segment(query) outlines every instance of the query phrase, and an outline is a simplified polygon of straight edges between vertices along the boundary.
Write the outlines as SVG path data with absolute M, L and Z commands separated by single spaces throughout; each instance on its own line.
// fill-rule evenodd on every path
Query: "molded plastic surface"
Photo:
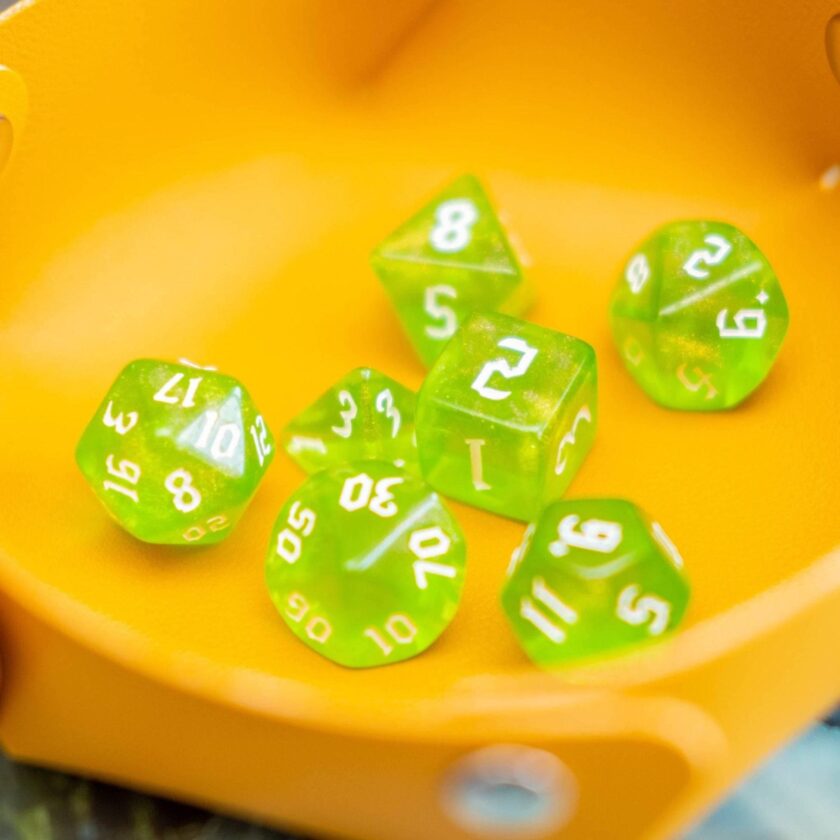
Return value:
M 337 0 L 42 1 L 20 4 L 0 18 L 0 61 L 20 74 L 30 99 L 29 123 L 23 127 L 23 92 L 0 72 L 0 111 L 11 123 L 16 146 L 0 191 L 0 660 L 0 740 L 14 754 L 323 833 L 375 840 L 463 837 L 440 808 L 440 785 L 452 763 L 475 747 L 506 742 L 535 744 L 556 754 L 576 777 L 581 799 L 564 837 L 663 837 L 692 817 L 757 760 L 840 695 L 840 555 L 838 545 L 840 368 L 837 339 L 840 196 L 818 185 L 840 149 L 840 91 L 825 55 L 826 28 L 837 0 L 667 3 L 376 0 L 359 6 Z M 423 374 L 368 263 L 369 250 L 438 188 L 465 170 L 481 174 L 534 259 L 535 321 L 588 340 L 599 354 L 599 437 L 570 494 L 630 497 L 660 520 L 685 557 L 695 595 L 686 630 L 666 646 L 608 667 L 559 677 L 537 671 L 518 649 L 496 600 L 506 564 L 523 526 L 455 505 L 470 546 L 463 606 L 446 635 L 422 657 L 396 667 L 359 673 L 336 668 L 298 643 L 280 622 L 263 586 L 262 560 L 273 517 L 304 475 L 281 453 L 234 536 L 206 552 L 149 547 L 120 532 L 103 513 L 72 462 L 76 440 L 115 373 L 132 357 L 187 357 L 242 377 L 276 430 L 354 365 L 371 365 L 415 388 Z M 633 245 L 664 221 L 688 217 L 724 218 L 744 230 L 765 253 L 784 284 L 792 322 L 778 362 L 764 386 L 735 412 L 706 415 L 671 413 L 653 405 L 624 372 L 609 336 L 607 305 L 617 273 Z

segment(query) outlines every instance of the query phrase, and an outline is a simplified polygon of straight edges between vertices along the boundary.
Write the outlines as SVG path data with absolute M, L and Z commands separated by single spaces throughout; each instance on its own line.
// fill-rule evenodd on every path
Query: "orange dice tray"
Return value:
M 687 824 L 762 758 L 840 696 L 840 555 L 838 551 L 840 203 L 830 169 L 840 158 L 840 88 L 830 68 L 839 0 L 700 0 L 694 3 L 425 0 L 181 0 L 21 2 L 0 19 L 0 145 L 13 146 L 0 191 L 0 741 L 11 754 L 307 831 L 370 840 L 466 838 L 441 809 L 440 786 L 453 762 L 483 745 L 510 743 L 540 746 L 564 762 L 579 787 L 576 812 L 560 838 L 663 838 Z M 368 363 L 416 388 L 424 375 L 366 261 L 371 247 L 444 183 L 465 170 L 481 174 L 528 249 L 539 300 L 530 317 L 592 343 L 599 355 L 602 418 L 595 448 L 572 487 L 572 495 L 625 495 L 655 513 L 683 552 L 695 591 L 689 621 L 670 643 L 608 666 L 560 675 L 539 672 L 520 652 L 497 605 L 497 592 L 522 526 L 456 505 L 471 547 L 466 595 L 452 627 L 428 653 L 403 665 L 359 673 L 332 666 L 297 642 L 281 623 L 263 589 L 262 559 L 274 514 L 302 476 L 281 452 L 236 533 L 216 549 L 190 551 L 142 545 L 111 524 L 73 465 L 74 443 L 117 369 L 134 356 L 185 357 L 219 366 L 246 381 L 275 430 L 351 367 Z M 607 300 L 624 257 L 654 226 L 677 217 L 723 218 L 747 231 L 776 267 L 790 304 L 791 326 L 779 360 L 764 386 L 738 410 L 710 415 L 668 412 L 653 405 L 624 373 L 607 331 Z

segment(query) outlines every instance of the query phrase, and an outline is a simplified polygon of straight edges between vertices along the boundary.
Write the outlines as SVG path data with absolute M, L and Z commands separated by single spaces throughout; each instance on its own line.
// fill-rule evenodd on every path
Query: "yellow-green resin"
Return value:
M 315 473 L 288 499 L 275 524 L 266 559 L 266 581 L 272 601 L 292 632 L 314 651 L 341 665 L 360 668 L 392 664 L 417 655 L 431 645 L 449 624 L 459 605 L 464 578 L 466 548 L 461 530 L 439 497 L 420 479 L 383 461 L 357 461 Z
M 467 316 L 477 310 L 495 310 L 512 314 L 521 314 L 531 302 L 532 292 L 506 234 L 482 186 L 474 176 L 466 175 L 457 180 L 380 244 L 371 256 L 372 266 L 392 300 L 402 324 L 417 352 L 426 365 L 431 365 Z
M 288 424 L 282 434 L 283 445 L 290 456 L 308 473 L 353 460 L 372 459 L 387 461 L 416 472 L 417 466 L 414 426 L 416 396 L 412 391 L 385 375 L 369 368 L 359 368 L 347 374 Z
M 226 538 L 250 501 L 274 455 L 273 437 L 245 388 L 236 379 L 209 369 L 154 360 L 138 360 L 127 365 L 115 380 L 78 443 L 76 457 L 80 469 L 109 514 L 126 530 L 139 539 L 153 543 L 206 545 Z
M 597 420 L 597 377 L 595 353 L 585 341 L 498 313 L 485 313 L 472 315 L 448 345 L 427 376 L 418 397 L 417 426 L 418 454 L 423 475 L 430 484 L 443 494 L 502 515 L 525 520 L 533 519 L 547 503 L 563 495 L 593 444 Z
M 737 405 L 758 387 L 772 367 L 788 326 L 788 309 L 780 284 L 766 258 L 747 236 L 729 224 L 709 221 L 680 221 L 659 229 L 637 249 L 627 262 L 611 299 L 610 318 L 614 339 L 629 372 L 651 398 L 669 408 L 695 410 L 725 409 Z
M 514 552 L 501 598 L 502 606 L 520 643 L 532 661 L 545 666 L 579 663 L 613 655 L 657 639 L 674 629 L 681 621 L 690 600 L 690 589 L 679 552 L 659 524 L 650 520 L 638 507 L 626 501 L 610 499 L 563 500 L 550 505 L 527 530 L 522 543 Z

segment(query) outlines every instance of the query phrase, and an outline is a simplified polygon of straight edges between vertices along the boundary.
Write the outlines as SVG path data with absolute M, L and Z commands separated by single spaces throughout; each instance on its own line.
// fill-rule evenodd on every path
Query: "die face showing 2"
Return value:
M 404 327 L 422 360 L 429 366 L 469 314 L 478 309 L 520 314 L 529 305 L 532 294 L 507 237 L 486 194 L 475 176 L 464 176 L 451 185 L 379 245 L 372 256 L 372 265 L 392 299 Z
M 76 452 L 77 463 L 101 502 L 117 522 L 137 538 L 152 543 L 205 545 L 225 539 L 248 504 L 273 456 L 274 440 L 247 392 L 237 380 L 209 369 L 152 360 L 137 360 L 128 365 L 117 378 L 80 439 Z
M 679 625 L 689 602 L 690 590 L 679 553 L 662 528 L 632 504 L 622 500 L 594 499 L 556 502 L 548 507 L 530 527 L 512 558 L 502 596 L 502 606 L 522 646 L 532 660 L 543 665 L 578 663 L 609 656 L 656 639 Z
M 424 477 L 441 493 L 496 513 L 520 519 L 532 519 L 546 503 L 564 493 L 592 445 L 597 421 L 596 363 L 593 348 L 578 339 L 498 313 L 482 313 L 471 316 L 444 351 L 428 375 L 419 393 L 417 421 L 418 456 Z
M 689 221 L 671 224 L 656 232 L 628 261 L 614 293 L 610 312 L 614 338 L 629 371 L 653 400 L 673 409 L 711 410 L 732 407 L 747 397 L 766 378 L 780 347 L 788 325 L 788 310 L 782 289 L 770 265 L 755 244 L 733 226 L 719 222 Z
M 270 542 L 266 562 L 266 579 L 272 601 L 290 629 L 301 641 L 330 660 L 347 667 L 370 667 L 395 663 L 417 655 L 434 642 L 450 622 L 457 609 L 464 580 L 465 544 L 459 527 L 438 496 L 420 480 L 384 461 L 359 461 L 321 471 L 310 477 L 289 499 L 279 515 Z
M 287 425 L 282 434 L 283 445 L 291 457 L 306 471 L 312 473 L 330 466 L 355 460 L 376 459 L 390 462 L 413 471 L 417 471 L 416 448 L 414 437 L 415 394 L 394 380 L 370 368 L 359 368 L 346 375 Z

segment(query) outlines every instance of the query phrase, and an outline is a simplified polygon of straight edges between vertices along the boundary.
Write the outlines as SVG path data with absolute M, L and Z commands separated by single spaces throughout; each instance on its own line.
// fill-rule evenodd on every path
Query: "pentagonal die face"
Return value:
M 690 592 L 678 551 L 659 524 L 651 521 L 631 503 L 620 500 L 595 499 L 558 502 L 548 507 L 527 531 L 522 544 L 514 554 L 502 595 L 502 605 L 516 635 L 529 657 L 541 665 L 560 665 L 592 660 L 621 652 L 662 636 L 680 623 L 688 604 Z
M 441 493 L 499 514 L 522 519 L 532 519 L 546 503 L 564 493 L 593 443 L 597 418 L 596 362 L 593 349 L 581 340 L 497 313 L 474 314 L 457 333 L 429 373 L 418 398 L 417 434 L 419 459 L 424 476 Z
M 224 540 L 247 506 L 273 456 L 274 445 L 270 431 L 240 382 L 211 370 L 152 360 L 137 360 L 128 365 L 117 378 L 80 439 L 76 452 L 77 463 L 97 496 L 114 519 L 131 534 L 147 542 L 173 544 L 208 544 Z
M 788 309 L 780 284 L 764 255 L 748 237 L 729 224 L 705 221 L 686 221 L 669 225 L 656 232 L 627 262 L 611 303 L 611 319 L 614 338 L 630 373 L 653 399 L 670 408 L 701 410 L 728 408 L 741 402 L 763 381 L 772 366 L 788 326 Z
M 459 526 L 436 494 L 418 479 L 386 462 L 360 461 L 324 470 L 310 477 L 287 502 L 277 519 L 266 558 L 266 579 L 271 599 L 291 631 L 305 644 L 328 659 L 347 667 L 370 667 L 395 663 L 419 654 L 436 640 L 455 615 L 464 581 L 465 545 Z
M 474 176 L 464 176 L 452 184 L 378 246 L 371 258 L 373 267 L 391 297 L 404 328 L 422 360 L 431 365 L 468 315 L 477 310 L 496 310 L 513 314 L 523 312 L 533 296 L 508 239 L 485 192 Z
M 287 425 L 282 436 L 284 446 L 291 457 L 305 470 L 310 473 L 353 460 L 383 460 L 413 471 L 417 470 L 416 446 L 414 422 L 416 397 L 414 393 L 394 380 L 370 368 L 359 368 L 346 375 Z

